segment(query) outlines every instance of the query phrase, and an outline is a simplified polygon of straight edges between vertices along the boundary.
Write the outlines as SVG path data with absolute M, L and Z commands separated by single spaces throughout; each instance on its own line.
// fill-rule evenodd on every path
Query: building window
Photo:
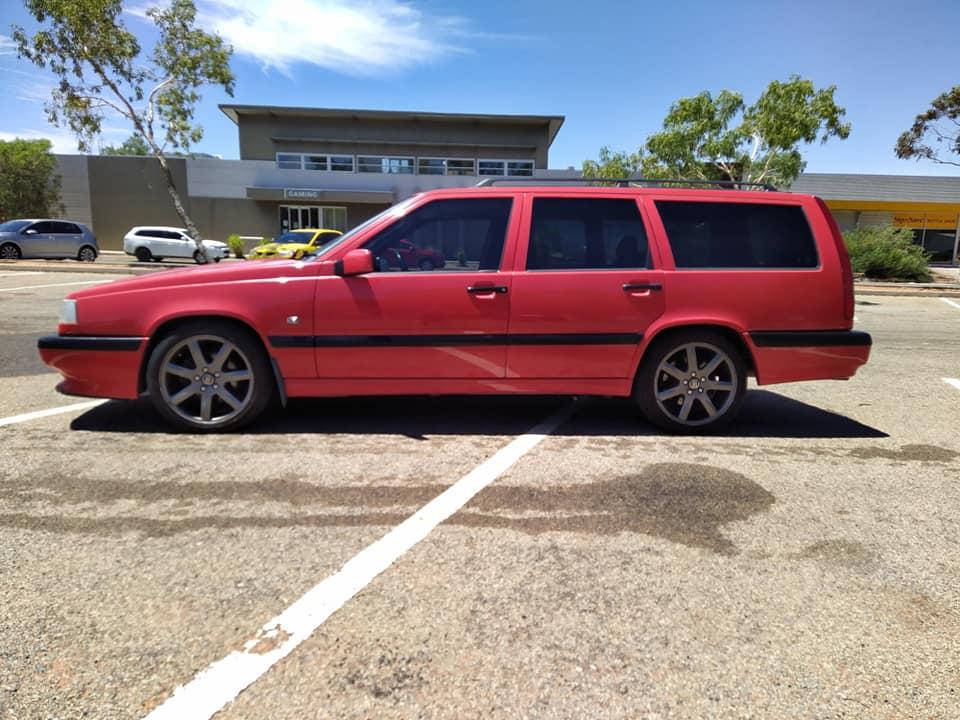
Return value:
M 298 154 L 277 153 L 276 157 L 277 161 L 277 166 L 282 169 L 302 169 L 302 156 Z
M 478 162 L 479 169 L 478 174 L 481 176 L 514 176 L 529 177 L 533 176 L 534 166 L 534 161 L 530 160 L 502 160 L 480 159 Z
M 463 176 L 475 175 L 475 161 L 472 159 L 430 158 L 426 158 L 422 157 L 418 159 L 418 174 L 423 175 L 440 175 Z
M 331 171 L 348 172 L 354 172 L 354 156 L 347 156 L 331 155 L 329 159 Z
M 415 166 L 413 157 L 366 156 L 358 156 L 357 161 L 357 171 L 361 173 L 406 174 L 413 174 Z
M 327 156 L 321 155 L 304 155 L 304 169 L 311 170 L 325 171 L 328 170 L 328 160 Z
M 322 228 L 337 230 L 345 232 L 347 228 L 347 212 L 345 207 L 315 206 L 301 206 L 281 205 L 279 209 L 280 229 L 281 234 L 291 231 L 305 228 L 316 229 Z

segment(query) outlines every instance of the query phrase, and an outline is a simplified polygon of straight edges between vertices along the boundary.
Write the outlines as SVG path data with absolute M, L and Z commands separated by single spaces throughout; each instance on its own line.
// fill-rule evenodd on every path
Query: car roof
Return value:
M 299 229 L 288 230 L 287 233 L 301 233 L 332 232 L 342 233 L 338 230 L 326 228 L 297 228 Z
M 187 232 L 185 228 L 169 226 L 154 226 L 136 226 L 132 228 L 129 232 L 134 232 L 140 230 L 158 230 L 178 232 L 185 233 Z
M 808 195 L 776 190 L 749 190 L 722 188 L 647 186 L 618 187 L 610 186 L 591 186 L 571 184 L 545 184 L 527 183 L 512 185 L 506 182 L 501 185 L 474 186 L 455 188 L 448 188 L 429 190 L 418 194 L 422 197 L 463 197 L 467 195 L 516 195 L 524 193 L 534 193 L 540 195 L 572 195 L 587 196 L 594 195 L 655 196 L 661 198 L 668 196 L 683 199 L 723 198 L 733 201 L 784 199 L 791 198 L 795 203 L 797 198 L 809 197 Z

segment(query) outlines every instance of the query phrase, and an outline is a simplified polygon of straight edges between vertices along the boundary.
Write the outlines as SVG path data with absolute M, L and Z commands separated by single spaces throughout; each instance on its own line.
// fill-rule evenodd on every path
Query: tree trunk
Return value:
M 199 231 L 186 212 L 175 185 L 172 173 L 163 154 L 155 151 L 155 156 L 160 166 L 169 193 L 175 209 L 182 220 L 189 234 L 194 240 L 198 251 L 206 261 L 207 255 L 206 250 L 202 243 Z

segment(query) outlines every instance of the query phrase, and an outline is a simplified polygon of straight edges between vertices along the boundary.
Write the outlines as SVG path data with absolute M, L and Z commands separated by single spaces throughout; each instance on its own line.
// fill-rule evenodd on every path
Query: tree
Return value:
M 118 146 L 107 145 L 102 148 L 100 152 L 101 155 L 116 156 L 120 155 L 141 156 L 145 156 L 150 154 L 150 147 L 141 136 L 134 134 Z
M 930 108 L 917 116 L 911 128 L 900 135 L 895 146 L 896 157 L 903 159 L 926 159 L 937 163 L 960 166 L 960 84 L 940 95 L 932 101 Z M 957 156 L 956 160 L 946 159 L 942 153 L 947 153 Z
M 56 158 L 51 154 L 52 143 L 45 139 L 30 140 L 17 138 L 11 141 L 0 141 L 0 222 L 15 218 L 33 218 L 54 216 L 63 211 L 60 201 L 60 176 L 56 174 Z
M 772 81 L 753 105 L 747 106 L 740 93 L 724 90 L 714 97 L 708 90 L 693 97 L 682 98 L 672 105 L 663 123 L 663 130 L 649 136 L 644 146 L 634 154 L 612 153 L 605 147 L 601 152 L 600 162 L 586 161 L 583 166 L 584 176 L 597 171 L 602 178 L 620 169 L 638 169 L 644 177 L 767 183 L 787 186 L 799 176 L 805 166 L 798 145 L 825 141 L 832 137 L 847 138 L 850 132 L 850 125 L 842 121 L 846 111 L 834 101 L 835 86 L 817 90 L 811 81 L 792 75 L 787 82 Z
M 22 27 L 14 26 L 13 35 L 20 56 L 43 68 L 49 68 L 60 81 L 45 108 L 50 123 L 68 126 L 77 137 L 80 149 L 87 152 L 94 137 L 100 135 L 105 114 L 119 115 L 131 124 L 135 135 L 144 141 L 159 164 L 174 207 L 197 244 L 199 252 L 204 253 L 199 233 L 184 208 L 166 158 L 166 150 L 185 150 L 202 138 L 202 128 L 194 122 L 194 108 L 200 97 L 198 87 L 208 84 L 219 85 L 232 97 L 234 78 L 228 63 L 233 49 L 220 38 L 196 27 L 196 10 L 192 0 L 173 0 L 164 8 L 150 8 L 145 13 L 155 24 L 159 36 L 152 52 L 142 54 L 140 43 L 121 21 L 121 0 L 24 0 L 27 8 L 42 27 L 30 38 Z

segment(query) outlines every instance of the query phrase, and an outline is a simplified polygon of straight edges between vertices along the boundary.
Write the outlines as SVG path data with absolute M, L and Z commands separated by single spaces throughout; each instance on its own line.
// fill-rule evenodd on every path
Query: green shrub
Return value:
M 913 242 L 913 233 L 911 229 L 889 226 L 860 228 L 844 233 L 844 239 L 850 256 L 853 272 L 863 274 L 869 278 L 924 282 L 931 280 L 928 268 L 929 255 L 918 245 Z
M 243 258 L 245 246 L 244 241 L 236 234 L 231 234 L 226 241 L 230 249 L 237 258 Z
M 258 246 L 261 246 L 269 244 L 274 241 L 267 237 L 261 237 L 260 241 L 258 242 Z

